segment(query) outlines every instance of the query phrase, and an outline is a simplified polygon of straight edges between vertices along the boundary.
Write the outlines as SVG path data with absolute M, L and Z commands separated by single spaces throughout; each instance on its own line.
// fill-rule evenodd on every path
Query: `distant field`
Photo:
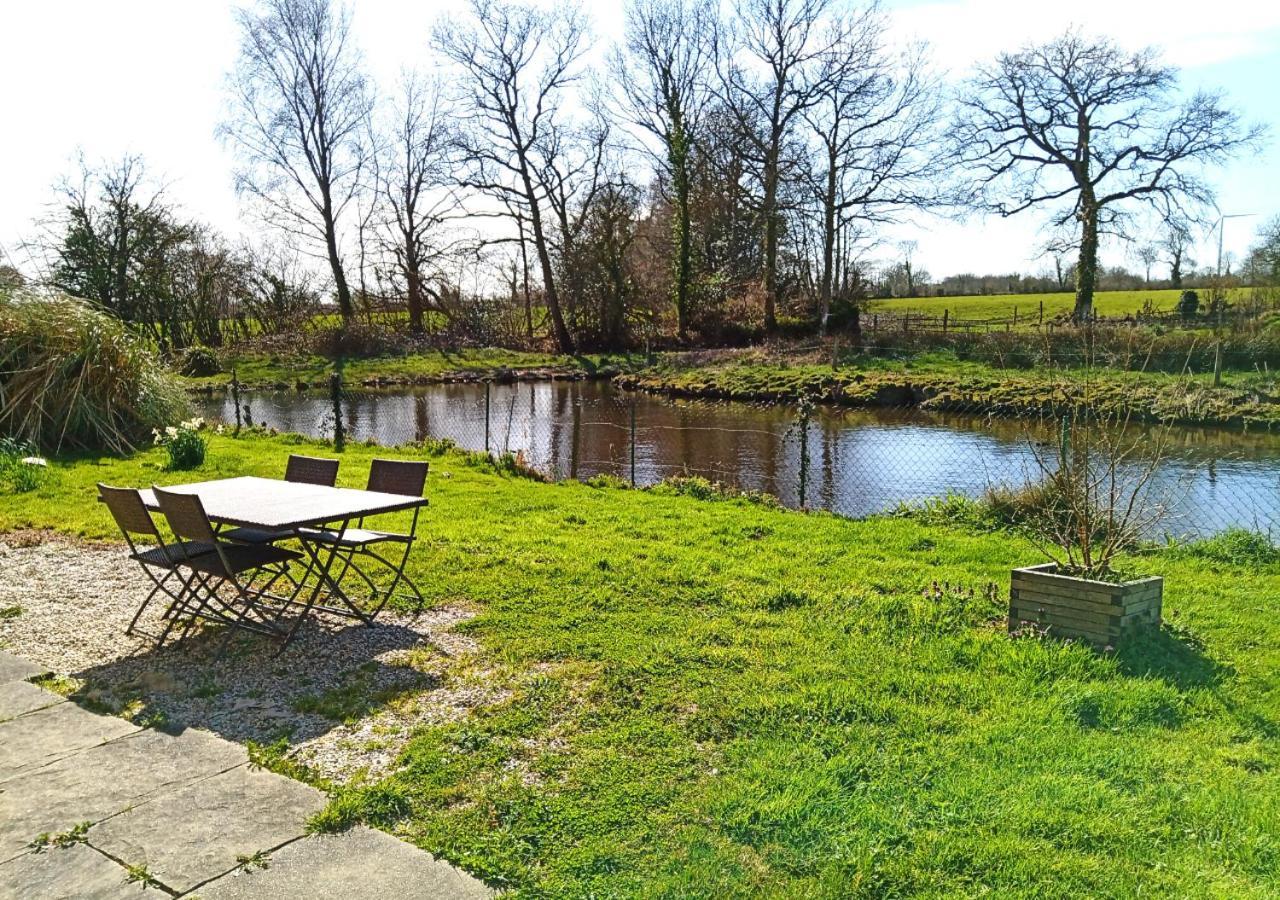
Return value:
M 1061 293 L 931 297 L 925 298 L 899 298 L 871 302 L 871 309 L 899 312 L 908 310 L 940 315 L 946 310 L 961 318 L 991 318 L 1010 316 L 1016 306 L 1019 316 L 1038 316 L 1040 302 L 1044 303 L 1044 315 L 1048 318 L 1064 313 L 1070 313 L 1074 306 L 1074 292 Z M 1158 311 L 1171 311 L 1176 304 L 1180 291 L 1175 289 L 1098 292 L 1094 299 L 1095 313 L 1104 316 L 1123 315 L 1141 310 L 1148 299 Z

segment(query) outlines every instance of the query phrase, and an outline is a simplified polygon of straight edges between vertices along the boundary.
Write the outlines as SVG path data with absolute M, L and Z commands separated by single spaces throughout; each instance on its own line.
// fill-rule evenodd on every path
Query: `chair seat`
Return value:
M 294 532 L 287 530 L 279 530 L 262 528 L 242 527 L 238 527 L 218 532 L 218 538 L 240 543 L 253 544 L 267 544 L 294 537 Z
M 198 571 L 220 576 L 232 575 L 274 564 L 300 559 L 302 555 L 295 551 L 270 545 L 220 544 L 222 555 L 226 560 L 226 569 L 217 554 L 211 553 L 197 557 L 182 564 Z
M 179 543 L 171 543 L 161 547 L 156 547 L 132 554 L 134 559 L 144 564 L 166 568 L 172 568 L 177 565 L 184 563 L 188 557 L 197 557 L 213 552 L 214 546 L 208 542 L 194 541 L 184 541 Z
M 407 535 L 360 528 L 349 528 L 342 532 L 326 529 L 301 529 L 307 540 L 320 543 L 346 547 L 359 547 L 375 543 L 391 541 L 404 543 L 412 539 Z

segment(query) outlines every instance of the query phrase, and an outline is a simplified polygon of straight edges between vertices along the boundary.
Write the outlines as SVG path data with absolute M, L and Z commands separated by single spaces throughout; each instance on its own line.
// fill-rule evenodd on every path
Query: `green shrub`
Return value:
M 20 438 L 49 453 L 80 450 L 126 453 L 140 445 L 152 429 L 180 419 L 187 408 L 185 396 L 153 352 L 119 320 L 85 302 L 63 295 L 47 295 L 19 292 L 0 292 L 0 432 Z
M 23 493 L 36 490 L 47 480 L 49 473 L 47 461 L 39 456 L 37 448 L 29 442 L 3 436 L 0 440 L 0 485 L 14 493 Z
M 157 446 L 165 446 L 169 460 L 167 468 L 174 471 L 194 469 L 203 464 L 207 449 L 207 442 L 202 432 L 205 426 L 204 420 L 200 418 L 182 422 L 176 426 L 168 426 L 163 430 L 158 429 L 153 432 Z
M 212 349 L 201 346 L 186 348 L 177 359 L 177 370 L 186 377 L 202 377 L 216 375 L 221 371 L 221 363 L 216 353 Z
M 1173 548 L 1174 555 L 1194 557 L 1232 565 L 1258 566 L 1280 563 L 1280 547 L 1269 535 L 1240 528 L 1232 528 L 1206 539 Z

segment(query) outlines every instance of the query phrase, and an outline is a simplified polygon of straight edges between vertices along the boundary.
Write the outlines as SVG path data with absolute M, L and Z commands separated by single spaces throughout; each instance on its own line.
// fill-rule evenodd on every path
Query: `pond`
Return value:
M 826 509 L 856 517 L 953 492 L 978 497 L 991 485 L 1019 485 L 1040 476 L 1033 446 L 1054 442 L 1056 429 L 1048 423 L 889 408 L 864 409 L 818 408 L 802 434 L 794 406 L 676 399 L 621 391 L 606 381 L 541 381 L 499 385 L 458 383 L 351 394 L 342 400 L 342 415 L 350 440 L 372 439 L 387 445 L 444 437 L 467 449 L 520 452 L 527 463 L 555 478 L 586 478 L 605 473 L 647 485 L 675 475 L 696 475 L 744 489 L 774 494 L 784 505 Z M 1209 428 L 1179 428 L 1148 432 L 1150 446 L 1162 439 L 1166 446 L 1150 492 L 1170 509 L 1157 530 L 1179 535 L 1211 533 L 1233 525 L 1262 530 L 1280 530 L 1280 435 Z M 319 392 L 247 392 L 242 398 L 254 423 L 316 436 L 332 436 L 333 416 L 330 398 Z M 198 400 L 204 415 L 233 422 L 234 406 L 228 395 Z

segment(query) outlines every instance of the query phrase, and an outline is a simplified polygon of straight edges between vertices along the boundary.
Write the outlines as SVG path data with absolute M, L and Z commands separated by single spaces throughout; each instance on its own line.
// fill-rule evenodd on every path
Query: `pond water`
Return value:
M 777 496 L 784 505 L 822 508 L 856 517 L 951 492 L 979 497 L 990 485 L 1024 483 L 1040 475 L 1032 445 L 1056 439 L 1052 424 L 905 409 L 817 409 L 802 436 L 795 407 L 667 398 L 621 391 L 604 381 L 541 381 L 505 385 L 447 384 L 354 394 L 343 398 L 342 415 L 350 440 L 372 439 L 387 445 L 444 437 L 470 450 L 520 451 L 528 464 L 557 478 L 586 478 L 602 473 L 629 479 L 634 471 L 636 484 L 651 484 L 673 475 L 694 475 Z M 1166 448 L 1150 492 L 1170 509 L 1156 530 L 1181 535 L 1210 533 L 1231 526 L 1280 531 L 1280 435 L 1207 428 L 1180 428 L 1159 432 Z M 282 430 L 327 437 L 333 434 L 332 404 L 324 393 L 251 392 L 242 396 L 252 421 Z M 199 400 L 204 415 L 233 422 L 235 409 L 228 395 Z M 801 464 L 807 442 L 808 466 Z

